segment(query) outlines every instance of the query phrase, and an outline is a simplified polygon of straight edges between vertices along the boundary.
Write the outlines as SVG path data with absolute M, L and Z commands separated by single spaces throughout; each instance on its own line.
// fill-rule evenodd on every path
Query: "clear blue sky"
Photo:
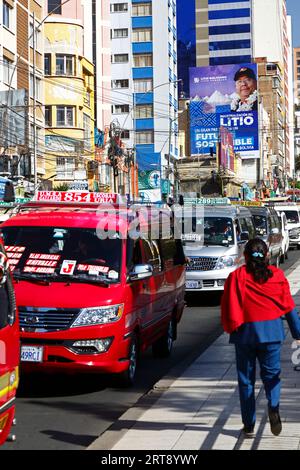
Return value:
M 293 47 L 295 47 L 300 46 L 300 29 L 299 25 L 300 21 L 300 1 L 298 0 L 287 0 L 287 8 L 288 14 L 292 16 L 293 36 Z

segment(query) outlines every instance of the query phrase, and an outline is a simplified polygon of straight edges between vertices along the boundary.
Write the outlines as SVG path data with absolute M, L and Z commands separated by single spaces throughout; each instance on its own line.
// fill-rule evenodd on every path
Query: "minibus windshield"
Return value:
M 184 225 L 184 232 L 182 236 L 183 243 L 184 245 L 197 244 L 202 244 L 207 246 L 214 245 L 228 246 L 234 244 L 234 232 L 232 220 L 231 218 L 221 217 L 194 217 Z
M 265 216 L 257 215 L 253 215 L 253 220 L 257 234 L 261 236 L 267 235 L 267 219 Z
M 121 250 L 122 242 L 118 234 L 107 234 L 107 239 L 100 239 L 97 235 L 96 230 L 92 228 L 75 228 L 24 226 L 3 227 L 2 232 L 8 258 L 15 278 L 37 280 L 44 279 L 56 281 L 65 281 L 72 280 L 72 282 L 93 282 L 98 281 L 115 282 L 119 280 L 121 265 Z

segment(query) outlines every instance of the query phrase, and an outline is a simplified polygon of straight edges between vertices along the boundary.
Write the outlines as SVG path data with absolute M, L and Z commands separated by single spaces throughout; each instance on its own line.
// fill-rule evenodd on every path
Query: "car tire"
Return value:
M 167 332 L 152 345 L 152 352 L 154 357 L 163 358 L 170 356 L 172 349 L 174 340 L 176 337 L 176 324 L 174 318 L 170 318 L 172 319 L 169 322 Z
M 287 261 L 288 257 L 288 251 L 286 251 L 285 254 L 285 258 Z
M 298 243 L 297 248 L 297 250 L 300 250 L 300 245 Z
M 138 342 L 136 334 L 133 334 L 130 344 L 128 352 L 129 365 L 127 370 L 124 371 L 117 376 L 118 384 L 120 386 L 123 388 L 127 388 L 133 386 L 135 381 L 136 372 L 138 360 L 138 352 L 139 354 L 138 346 Z

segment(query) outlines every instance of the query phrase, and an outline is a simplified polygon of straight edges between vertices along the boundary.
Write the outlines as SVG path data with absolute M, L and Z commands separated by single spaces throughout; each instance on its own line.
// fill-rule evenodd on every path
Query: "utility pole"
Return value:
M 34 176 L 34 192 L 36 192 L 38 188 L 37 167 L 37 152 L 36 129 L 36 31 L 35 18 L 35 14 L 33 11 L 33 144 Z

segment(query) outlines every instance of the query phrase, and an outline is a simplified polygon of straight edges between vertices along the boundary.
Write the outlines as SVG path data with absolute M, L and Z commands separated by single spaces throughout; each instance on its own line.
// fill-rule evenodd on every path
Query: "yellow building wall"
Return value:
M 83 29 L 81 25 L 65 23 L 45 23 L 45 54 L 50 54 L 51 60 L 51 75 L 45 77 L 45 106 L 51 106 L 52 116 L 51 128 L 46 128 L 46 160 L 45 164 L 46 170 L 46 179 L 55 174 L 56 170 L 56 157 L 76 157 L 77 161 L 86 165 L 88 159 L 94 159 L 94 65 L 82 56 L 82 39 Z M 73 127 L 59 127 L 56 120 L 57 106 L 74 106 Z M 73 55 L 73 75 L 56 75 L 56 54 Z M 51 150 L 52 139 L 57 136 L 64 138 L 62 142 L 72 139 L 71 144 L 77 141 L 83 144 L 82 151 L 74 146 L 56 144 Z M 85 132 L 84 125 L 84 114 L 90 118 L 90 130 Z M 55 181 L 55 177 L 51 179 L 54 184 L 61 184 L 63 180 Z

